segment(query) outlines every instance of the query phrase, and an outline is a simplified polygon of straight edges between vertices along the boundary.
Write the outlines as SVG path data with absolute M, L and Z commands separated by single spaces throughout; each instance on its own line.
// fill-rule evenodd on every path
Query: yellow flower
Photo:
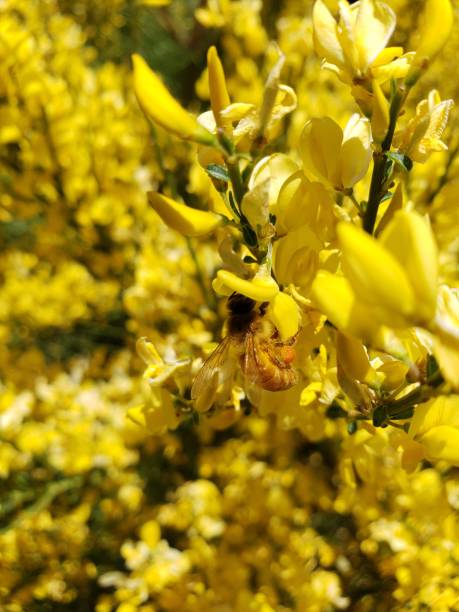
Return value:
M 225 221 L 222 216 L 209 211 L 203 211 L 191 208 L 183 204 L 177 202 L 159 193 L 153 192 L 148 192 L 148 198 L 151 205 L 161 218 L 168 226 L 186 236 L 195 237 L 204 235 L 213 231 Z
M 459 465 L 459 395 L 437 397 L 416 407 L 408 432 L 409 436 L 422 445 L 427 460 L 444 460 L 455 465 Z
M 384 374 L 377 372 L 370 362 L 367 352 L 363 344 L 354 338 L 349 337 L 341 333 L 337 333 L 337 357 L 338 363 L 350 380 L 365 383 L 374 388 L 379 388 L 384 380 Z
M 269 221 L 269 215 L 272 211 L 278 197 L 279 191 L 284 181 L 294 172 L 298 169 L 297 164 L 286 155 L 280 153 L 276 153 L 260 160 L 253 169 L 248 185 L 248 190 L 244 196 L 241 205 L 242 212 L 247 218 L 251 226 L 256 229 L 259 228 L 258 233 L 262 232 L 264 228 Z
M 132 57 L 134 68 L 134 88 L 137 98 L 142 109 L 148 117 L 160 125 L 165 129 L 183 139 L 190 140 L 203 144 L 215 144 L 215 137 L 198 123 L 197 119 L 185 110 L 170 93 L 156 74 L 149 67 L 143 58 L 135 53 Z
M 317 305 L 342 332 L 361 338 L 371 338 L 381 325 L 394 328 L 401 328 L 416 325 L 430 325 L 435 313 L 437 293 L 438 256 L 434 239 L 428 223 L 416 212 L 398 211 L 377 240 L 350 223 L 339 223 L 337 230 L 342 253 L 342 267 L 345 278 L 332 275 L 324 271 L 320 272 L 312 286 L 312 294 Z
M 349 280 L 359 299 L 371 306 L 382 324 L 394 327 L 427 322 L 434 316 L 437 291 L 437 250 L 430 227 L 424 219 L 414 212 L 398 211 L 377 240 L 351 224 L 341 223 L 338 227 L 338 234 L 342 250 L 343 270 Z
M 245 280 L 226 270 L 219 270 L 216 277 L 213 281 L 212 285 L 214 290 L 219 294 L 229 296 L 234 292 L 239 293 L 259 302 L 270 301 L 279 293 L 279 287 L 272 277 L 261 274 L 255 277 L 251 280 Z
M 276 276 L 279 282 L 285 285 L 292 284 L 303 289 L 308 289 L 318 269 L 319 263 L 319 252 L 322 247 L 322 245 L 312 230 L 306 225 L 302 225 L 290 231 L 286 235 L 275 242 L 273 252 L 273 265 Z
M 216 49 L 213 45 L 208 51 L 207 59 L 209 87 L 211 107 L 216 123 L 220 127 L 224 127 L 228 125 L 228 120 L 225 121 L 220 113 L 230 104 L 230 100 L 226 85 L 225 76 L 221 62 Z
M 300 138 L 300 154 L 302 158 L 305 174 L 311 175 L 313 179 L 320 180 L 333 189 L 341 190 L 350 188 L 365 176 L 371 159 L 371 133 L 369 120 L 361 117 L 355 113 L 349 120 L 344 130 L 333 120 L 329 117 L 315 118 L 306 123 Z
M 299 330 L 301 318 L 300 312 L 297 304 L 291 296 L 283 292 L 279 292 L 272 300 L 267 310 L 267 315 L 271 320 L 279 332 L 281 340 L 284 341 L 295 336 Z
M 312 285 L 311 290 L 312 297 L 316 305 L 338 329 L 352 336 L 366 340 L 372 338 L 378 330 L 378 324 L 371 312 L 364 304 L 360 303 L 348 280 L 343 277 L 324 271 L 319 271 Z
M 445 285 L 442 285 L 439 290 L 436 315 L 432 328 L 434 335 L 434 353 L 439 365 L 441 371 L 446 380 L 457 390 L 459 390 L 459 293 L 458 289 L 452 289 Z
M 450 0 L 426 0 L 424 9 L 422 13 L 416 34 L 416 38 L 419 43 L 415 47 L 417 58 L 417 64 L 426 58 L 432 58 L 442 49 L 450 34 L 454 23 L 454 16 L 452 6 Z
M 325 242 L 331 242 L 335 237 L 335 228 L 337 220 L 334 214 L 334 201 L 330 193 L 322 183 L 309 181 L 301 170 L 290 175 L 282 184 L 276 201 L 271 208 L 271 212 L 276 216 L 276 231 L 280 236 L 301 226 L 307 225 L 319 239 Z
M 432 90 L 429 94 L 427 99 L 423 100 L 417 105 L 415 118 L 411 119 L 405 129 L 397 133 L 394 143 L 399 149 L 399 150 L 407 155 L 414 161 L 424 163 L 430 156 L 432 152 L 447 151 L 447 146 L 441 139 L 443 133 L 447 125 L 449 114 L 453 105 L 453 100 L 446 100 L 442 102 L 438 93 L 436 90 Z
M 391 8 L 384 3 L 376 0 L 363 0 L 350 6 L 347 1 L 339 2 L 339 20 L 335 19 L 323 0 L 317 0 L 314 5 L 313 11 L 314 43 L 317 54 L 326 59 L 326 67 L 333 69 L 344 82 L 351 82 L 355 78 L 361 79 L 367 77 L 373 64 L 380 66 L 382 62 L 377 62 L 377 58 L 384 50 L 395 28 L 396 18 Z M 392 53 L 383 59 L 389 61 L 394 57 Z
M 148 383 L 149 392 L 147 401 L 143 404 L 135 406 L 129 409 L 127 414 L 130 419 L 153 434 L 160 434 L 170 429 L 174 429 L 180 424 L 181 416 L 175 407 L 172 394 L 164 387 L 172 378 L 173 384 L 181 390 L 185 387 L 182 378 L 184 370 L 188 368 L 189 360 L 176 360 L 169 363 L 164 362 L 153 344 L 145 338 L 140 338 L 136 344 L 137 352 L 147 366 L 143 376 L 144 380 Z

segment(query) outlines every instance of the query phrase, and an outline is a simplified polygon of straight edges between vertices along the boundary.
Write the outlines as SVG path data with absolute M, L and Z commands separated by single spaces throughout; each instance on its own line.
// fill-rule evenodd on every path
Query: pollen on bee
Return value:
M 290 346 L 283 346 L 280 351 L 282 359 L 286 365 L 291 363 L 295 360 L 296 354 L 294 347 Z

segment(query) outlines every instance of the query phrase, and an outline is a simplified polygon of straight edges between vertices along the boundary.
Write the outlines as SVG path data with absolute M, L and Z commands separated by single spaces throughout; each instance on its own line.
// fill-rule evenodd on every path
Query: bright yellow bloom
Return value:
M 299 148 L 303 163 L 305 173 L 333 188 L 339 190 L 348 189 L 364 177 L 368 169 L 371 158 L 371 133 L 369 120 L 355 113 L 349 120 L 344 130 L 334 121 L 330 117 L 316 118 L 309 121 L 305 126 L 300 138 Z
M 128 410 L 128 415 L 131 420 L 155 434 L 162 434 L 168 429 L 174 429 L 180 424 L 180 414 L 175 408 L 172 394 L 163 386 L 170 381 L 176 386 L 181 387 L 181 379 L 184 371 L 189 365 L 189 360 L 176 360 L 168 363 L 164 362 L 153 344 L 143 337 L 139 339 L 136 344 L 137 352 L 147 366 L 142 378 L 148 383 L 148 398 L 145 403 L 134 407 Z
M 455 465 L 459 465 L 459 395 L 437 397 L 416 407 L 408 432 L 411 437 L 422 445 L 427 459 L 431 461 L 438 460 L 444 460 Z
M 322 247 L 322 245 L 312 230 L 306 225 L 302 225 L 290 231 L 286 235 L 275 242 L 273 252 L 273 264 L 277 279 L 281 283 L 285 285 L 293 284 L 298 287 L 305 289 L 308 288 L 316 273 L 319 265 L 319 252 Z
M 384 374 L 377 372 L 370 362 L 367 351 L 362 343 L 354 338 L 349 337 L 341 333 L 337 333 L 337 357 L 340 367 L 342 367 L 349 380 L 365 383 L 372 387 L 379 388 L 384 379 Z
M 220 113 L 230 104 L 230 100 L 226 85 L 225 76 L 221 62 L 216 49 L 213 45 L 208 51 L 207 56 L 208 75 L 211 107 L 216 123 L 220 127 L 224 127 L 228 124 L 228 120 L 224 120 Z
M 402 266 L 410 281 L 416 299 L 416 315 L 420 320 L 429 321 L 434 316 L 437 299 L 438 271 L 438 256 L 437 249 L 430 225 L 426 218 L 416 213 L 403 210 L 395 213 L 393 219 L 381 233 L 380 240 L 382 246 L 390 252 Z
M 272 300 L 267 310 L 267 315 L 271 320 L 279 332 L 281 340 L 284 341 L 296 335 L 300 327 L 301 315 L 297 304 L 291 296 L 283 292 L 279 292 Z
M 137 98 L 142 109 L 148 117 L 168 131 L 183 139 L 211 145 L 215 142 L 214 136 L 199 124 L 196 118 L 186 111 L 169 92 L 155 72 L 151 70 L 143 58 L 135 53 L 132 57 L 134 68 L 134 88 Z
M 213 231 L 225 221 L 222 216 L 209 211 L 203 211 L 189 207 L 183 204 L 177 202 L 159 193 L 149 191 L 148 196 L 149 202 L 161 218 L 168 226 L 186 236 L 195 237 L 205 235 Z
M 432 58 L 442 49 L 450 34 L 454 23 L 454 16 L 452 6 L 450 0 L 426 0 L 424 9 L 421 15 L 419 26 L 416 34 L 416 38 L 419 42 L 415 47 L 417 58 L 417 64 L 426 58 Z
M 252 227 L 262 229 L 269 221 L 269 215 L 273 210 L 278 197 L 279 191 L 285 180 L 294 172 L 298 169 L 298 165 L 285 154 L 276 153 L 260 160 L 253 169 L 248 185 L 248 190 L 244 196 L 241 205 L 242 212 L 247 218 Z
M 439 290 L 436 315 L 432 327 L 434 334 L 434 352 L 444 378 L 457 390 L 459 390 L 459 291 L 444 285 Z
M 324 271 L 320 271 L 315 278 L 311 288 L 312 297 L 316 305 L 339 330 L 352 336 L 366 340 L 370 339 L 378 330 L 378 324 L 370 310 L 360 303 L 349 282 L 346 278 Z
M 257 276 L 250 280 L 245 280 L 226 270 L 219 270 L 216 277 L 212 283 L 214 290 L 219 294 L 228 296 L 235 292 L 239 293 L 259 302 L 270 301 L 279 293 L 279 287 L 272 277 L 263 275 Z
M 314 39 L 315 48 L 318 55 L 325 58 L 327 67 L 334 69 L 342 80 L 350 83 L 355 78 L 365 78 L 368 74 L 370 69 L 385 48 L 395 28 L 396 18 L 391 8 L 384 3 L 377 0 L 362 0 L 352 5 L 345 1 L 339 3 L 339 17 L 337 21 L 323 0 L 317 0 L 314 5 L 313 13 Z M 393 55 L 389 55 L 388 62 L 392 59 Z M 375 64 L 380 67 L 380 61 Z
M 325 242 L 331 242 L 335 237 L 335 228 L 337 219 L 334 213 L 334 201 L 332 196 L 322 183 L 309 181 L 301 170 L 290 175 L 283 183 L 278 193 L 277 200 L 270 210 L 276 217 L 276 230 L 279 236 L 305 225 L 321 240 Z
M 424 163 L 430 156 L 432 152 L 447 151 L 447 145 L 440 140 L 447 125 L 449 114 L 453 105 L 453 100 L 446 100 L 442 102 L 438 92 L 432 89 L 427 99 L 423 100 L 417 105 L 415 117 L 409 121 L 407 127 L 396 135 L 395 143 L 399 150 L 407 155 L 414 161 Z
M 377 240 L 350 224 L 340 224 L 337 228 L 343 255 L 343 269 L 358 297 L 374 308 L 375 316 L 380 317 L 380 322 L 390 326 L 427 322 L 434 316 L 437 290 L 437 250 L 430 227 L 424 219 L 414 212 L 398 211 Z
M 437 293 L 438 257 L 435 243 L 429 224 L 415 212 L 398 211 L 377 240 L 350 223 L 340 223 L 337 229 L 342 255 L 342 268 L 346 278 L 335 276 L 321 271 L 312 286 L 313 297 L 319 307 L 342 332 L 361 338 L 370 338 L 381 325 L 394 328 L 400 328 L 431 323 L 435 313 Z

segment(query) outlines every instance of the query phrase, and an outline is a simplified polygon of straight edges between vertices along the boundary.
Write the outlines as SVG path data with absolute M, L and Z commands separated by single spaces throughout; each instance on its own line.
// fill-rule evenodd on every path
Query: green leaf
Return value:
M 357 430 L 357 428 L 358 426 L 356 421 L 350 421 L 347 426 L 347 430 L 350 435 L 353 435 Z
M 327 418 L 334 419 L 343 418 L 347 416 L 347 412 L 338 404 L 334 401 L 328 408 L 326 412 L 326 414 Z
M 387 418 L 387 414 L 385 406 L 381 405 L 376 408 L 373 414 L 373 424 L 375 427 L 379 427 L 383 425 Z
M 413 163 L 411 159 L 407 155 L 394 151 L 390 151 L 386 153 L 387 158 L 394 162 L 394 163 L 398 165 L 404 170 L 408 172 L 412 169 Z
M 387 191 L 382 197 L 380 201 L 382 203 L 387 200 L 393 197 L 393 192 Z
M 206 169 L 207 173 L 214 179 L 228 183 L 230 179 L 227 169 L 223 166 L 216 164 L 209 164 Z

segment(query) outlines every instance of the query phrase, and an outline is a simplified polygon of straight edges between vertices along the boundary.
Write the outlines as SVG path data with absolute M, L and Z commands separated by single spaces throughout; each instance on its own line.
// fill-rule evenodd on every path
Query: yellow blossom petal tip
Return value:
M 205 235 L 213 231 L 224 222 L 223 217 L 210 211 L 203 211 L 191 208 L 174 200 L 156 192 L 149 192 L 148 195 L 149 202 L 154 209 L 165 223 L 170 227 L 185 236 L 194 237 Z
M 386 324 L 391 325 L 391 319 L 397 315 L 408 316 L 412 314 L 415 309 L 415 296 L 407 275 L 402 266 L 392 254 L 377 241 L 351 223 L 342 222 L 338 225 L 337 230 L 343 258 L 343 269 L 351 284 L 358 298 L 375 307 L 380 307 L 387 311 Z
M 408 432 L 410 437 L 422 444 L 427 458 L 431 460 L 444 460 L 455 465 L 459 465 L 459 395 L 437 397 L 417 407 Z
M 266 276 L 261 277 L 256 277 L 251 280 L 245 280 L 226 270 L 219 270 L 212 284 L 214 290 L 221 295 L 230 295 L 234 292 L 239 293 L 259 302 L 270 301 L 279 293 L 279 287 L 272 277 Z
M 230 100 L 226 85 L 224 70 L 215 46 L 211 46 L 208 51 L 207 56 L 208 75 L 211 107 L 217 126 L 224 127 L 228 124 L 228 120 L 221 115 L 222 111 L 229 106 Z
M 168 131 L 183 139 L 210 145 L 215 142 L 215 136 L 199 124 L 196 118 L 185 110 L 170 93 L 161 80 L 140 55 L 134 54 L 132 58 L 134 70 L 134 89 L 140 105 L 147 116 Z
M 283 292 L 279 292 L 271 302 L 267 311 L 267 315 L 271 320 L 277 329 L 279 333 L 281 340 L 284 341 L 296 335 L 299 330 L 301 319 L 301 315 L 297 304 L 291 296 Z
M 417 36 L 419 43 L 415 48 L 418 62 L 425 58 L 432 58 L 442 49 L 450 34 L 453 26 L 454 18 L 452 5 L 450 0 L 426 0 L 424 10 L 421 14 Z

